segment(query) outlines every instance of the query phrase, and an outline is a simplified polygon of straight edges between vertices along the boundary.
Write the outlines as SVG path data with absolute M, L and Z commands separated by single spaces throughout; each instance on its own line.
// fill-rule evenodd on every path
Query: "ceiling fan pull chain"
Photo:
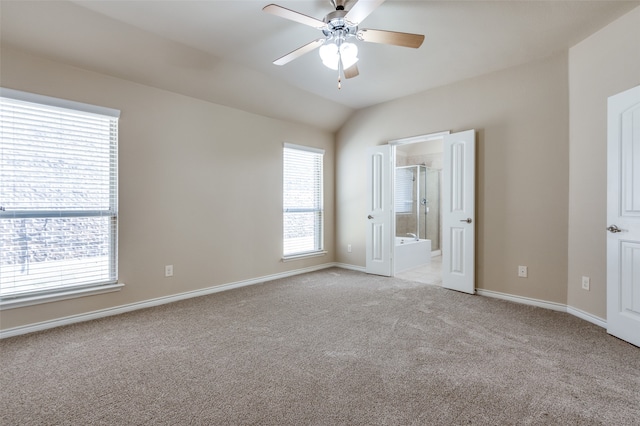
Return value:
M 338 53 L 339 58 L 338 63 L 338 90 L 341 90 L 341 81 L 342 63 L 342 59 L 340 53 Z

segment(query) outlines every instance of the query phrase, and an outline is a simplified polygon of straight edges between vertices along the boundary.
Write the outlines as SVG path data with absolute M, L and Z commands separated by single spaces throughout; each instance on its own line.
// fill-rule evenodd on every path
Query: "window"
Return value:
M 0 295 L 3 303 L 9 299 L 85 291 L 102 285 L 113 289 L 117 280 L 117 152 L 119 111 L 6 89 L 0 89 Z
M 323 160 L 324 150 L 311 148 L 289 144 L 285 144 L 283 158 L 283 254 L 285 258 L 322 253 L 323 249 Z
M 414 191 L 414 183 L 415 179 L 413 170 L 409 168 L 405 168 L 397 167 L 395 171 L 395 207 L 396 213 L 412 213 L 413 209 Z

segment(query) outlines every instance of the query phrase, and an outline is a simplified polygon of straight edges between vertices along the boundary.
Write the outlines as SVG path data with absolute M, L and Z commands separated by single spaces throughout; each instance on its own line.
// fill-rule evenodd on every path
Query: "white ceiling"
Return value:
M 523 63 L 565 50 L 628 11 L 640 5 L 639 1 L 454 1 L 411 1 L 387 0 L 361 23 L 360 27 L 425 34 L 425 43 L 418 49 L 360 42 L 359 77 L 343 81 L 342 90 L 337 90 L 337 72 L 324 68 L 315 50 L 284 66 L 273 65 L 271 61 L 323 35 L 318 30 L 263 12 L 261 8 L 273 0 L 143 1 L 1 1 L 0 5 L 2 43 L 83 67 L 264 115 L 306 123 L 333 131 L 337 129 L 354 110 Z M 333 9 L 329 0 L 272 1 L 277 4 L 320 19 Z

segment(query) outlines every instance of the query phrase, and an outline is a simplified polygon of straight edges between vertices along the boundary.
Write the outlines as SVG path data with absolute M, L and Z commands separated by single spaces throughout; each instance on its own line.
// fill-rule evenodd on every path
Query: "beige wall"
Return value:
M 119 260 L 120 280 L 127 285 L 119 292 L 3 311 L 0 315 L 2 329 L 58 318 L 218 285 L 334 262 L 334 137 L 331 133 L 304 126 L 251 114 L 177 94 L 71 67 L 3 47 L 0 65 L 0 84 L 5 87 L 114 108 L 121 110 L 119 146 L 119 201 L 120 205 Z M 282 144 L 286 142 L 325 148 L 325 243 L 329 255 L 304 260 L 282 263 Z M 174 278 L 164 278 L 164 264 L 174 264 Z
M 640 7 L 632 11 L 570 49 L 569 53 L 570 109 L 570 177 L 569 210 L 570 214 L 568 272 L 568 305 L 606 319 L 606 212 L 607 98 L 615 94 L 640 84 Z M 590 291 L 581 290 L 581 276 L 591 276 Z
M 474 128 L 477 132 L 477 288 L 566 304 L 568 197 L 569 178 L 568 171 L 568 101 L 567 54 L 559 54 L 536 62 L 432 90 L 357 112 L 337 135 L 336 191 L 337 227 L 336 251 L 339 262 L 365 267 L 365 228 L 366 206 L 365 152 L 367 147 L 382 144 L 389 140 L 446 130 L 456 132 Z M 517 265 L 529 266 L 529 277 L 525 279 L 517 277 Z M 352 253 L 347 252 L 347 243 L 352 245 Z

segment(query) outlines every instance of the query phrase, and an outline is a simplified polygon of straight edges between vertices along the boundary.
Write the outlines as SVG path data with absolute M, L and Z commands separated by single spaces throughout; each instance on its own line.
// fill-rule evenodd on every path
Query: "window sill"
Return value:
M 314 257 L 323 256 L 327 254 L 329 252 L 325 251 L 316 251 L 318 252 L 313 252 L 295 255 L 283 256 L 282 258 L 282 262 L 287 262 L 297 260 Z
M 103 285 L 78 289 L 74 289 L 52 293 L 26 296 L 18 296 L 14 298 L 8 298 L 0 301 L 0 310 L 5 310 L 29 306 L 45 303 L 100 294 L 120 291 L 125 284 L 121 283 L 117 283 L 113 284 Z

